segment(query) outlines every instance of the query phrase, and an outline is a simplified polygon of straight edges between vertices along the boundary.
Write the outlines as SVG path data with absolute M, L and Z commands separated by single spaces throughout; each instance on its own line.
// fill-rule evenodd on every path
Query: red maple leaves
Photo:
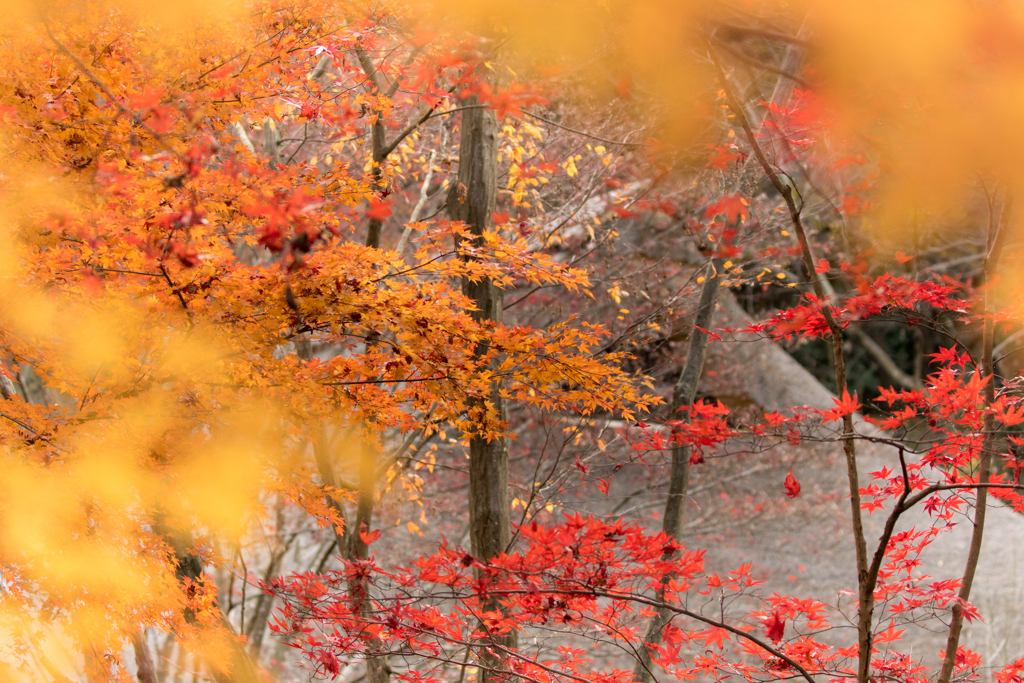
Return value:
M 724 196 L 712 204 L 706 207 L 705 212 L 705 217 L 711 219 L 720 215 L 724 215 L 728 224 L 732 224 L 744 221 L 749 217 L 749 203 L 747 199 L 738 194 Z
M 392 215 L 391 201 L 379 200 L 373 199 L 375 200 L 371 200 L 370 207 L 367 211 L 366 216 L 372 220 L 383 220 Z
M 777 643 L 783 639 L 785 630 L 785 619 L 780 616 L 780 612 L 776 610 L 767 619 L 765 625 L 765 636 L 771 641 Z
M 536 104 L 548 104 L 548 99 L 534 88 L 523 83 L 512 83 L 504 88 L 494 88 L 488 83 L 481 81 L 475 89 L 466 89 L 463 96 L 469 96 L 475 90 L 481 103 L 485 104 L 494 109 L 499 119 L 503 119 L 507 115 L 519 116 L 523 113 L 522 109 Z
M 856 277 L 856 292 L 845 299 L 840 306 L 830 305 L 831 314 L 844 329 L 851 323 L 885 313 L 900 311 L 913 315 L 916 308 L 925 305 L 938 310 L 963 311 L 964 303 L 958 296 L 963 295 L 964 287 L 952 281 L 934 282 L 928 281 L 918 282 L 911 278 L 886 274 L 872 280 Z M 746 331 L 779 340 L 823 338 L 830 332 L 821 308 L 829 303 L 821 301 L 813 294 L 806 293 L 800 305 L 778 311 L 762 322 L 749 325 Z M 820 273 L 829 271 L 828 262 L 820 259 L 815 269 Z M 849 274 L 857 275 L 849 264 L 842 263 L 841 268 Z
M 708 156 L 708 166 L 722 170 L 727 170 L 730 163 L 746 156 L 738 152 L 734 146 L 714 146 L 708 145 L 712 152 Z
M 350 560 L 339 570 L 274 579 L 263 586 L 283 599 L 283 608 L 271 627 L 276 633 L 293 635 L 288 645 L 302 651 L 311 666 L 331 675 L 349 660 L 366 652 L 366 633 L 373 633 L 383 652 L 396 651 L 444 661 L 443 646 L 458 647 L 469 639 L 541 627 L 563 636 L 593 632 L 630 633 L 626 626 L 650 601 L 646 588 L 663 584 L 668 604 L 687 604 L 678 599 L 690 591 L 747 594 L 759 584 L 749 563 L 722 576 L 704 574 L 703 551 L 687 550 L 665 534 L 651 534 L 638 525 L 571 514 L 559 523 L 546 526 L 533 521 L 518 528 L 523 547 L 483 562 L 444 542 L 434 553 L 420 557 L 409 567 L 384 570 L 370 560 Z M 713 609 L 707 617 L 684 609 L 695 621 L 680 617 L 666 627 L 662 644 L 650 645 L 653 660 L 669 672 L 691 679 L 696 666 L 711 673 L 735 666 L 733 650 L 742 649 L 770 664 L 774 657 L 752 633 L 759 623 L 768 642 L 782 643 L 788 621 L 802 620 L 810 629 L 828 628 L 823 603 L 774 595 L 765 600 L 766 611 L 748 613 L 732 628 Z M 517 650 L 501 649 L 502 665 L 528 681 L 610 680 L 608 671 L 594 672 L 586 651 L 561 645 L 558 672 L 544 663 L 545 652 L 524 642 Z M 829 647 L 806 636 L 784 649 L 810 667 L 833 658 Z M 347 595 L 346 586 L 356 574 L 376 585 L 375 610 L 366 613 Z M 696 644 L 701 652 L 693 660 L 686 652 L 686 643 Z M 486 607 L 488 599 L 501 599 L 502 612 Z M 428 596 L 436 593 L 446 598 L 435 604 Z M 664 559 L 668 546 L 674 554 L 670 562 Z
M 858 400 L 856 391 L 851 395 L 847 389 L 844 389 L 843 396 L 837 399 L 834 399 L 835 407 L 822 413 L 823 417 L 822 421 L 825 423 L 832 421 L 841 419 L 856 412 L 862 405 Z
M 792 498 L 798 497 L 801 491 L 801 486 L 799 481 L 795 478 L 792 467 L 784 480 L 783 485 L 786 496 Z

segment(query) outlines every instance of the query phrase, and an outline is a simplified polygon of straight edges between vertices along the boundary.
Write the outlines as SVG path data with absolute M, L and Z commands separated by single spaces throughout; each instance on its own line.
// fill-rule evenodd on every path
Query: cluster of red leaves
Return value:
M 953 527 L 955 515 L 972 507 L 978 482 L 977 471 L 987 420 L 1014 445 L 1024 445 L 1024 440 L 1007 431 L 1024 423 L 1024 404 L 1012 391 L 1000 392 L 990 404 L 984 395 L 989 382 L 968 353 L 949 348 L 932 355 L 934 370 L 920 390 L 881 389 L 880 402 L 888 414 L 868 419 L 890 433 L 898 434 L 926 427 L 930 434 L 922 453 L 905 460 L 901 450 L 900 461 L 873 474 L 871 482 L 859 489 L 864 511 L 890 511 L 910 498 L 932 516 L 933 525 L 893 533 L 886 546 L 874 595 L 883 617 L 873 641 L 880 654 L 873 661 L 873 668 L 899 681 L 927 681 L 927 668 L 892 647 L 905 631 L 904 626 L 942 617 L 956 603 L 969 622 L 980 618 L 975 606 L 959 600 L 959 579 L 936 579 L 921 572 L 921 556 L 937 536 Z M 820 431 L 827 424 L 852 415 L 862 407 L 855 393 L 844 392 L 831 409 L 799 408 L 787 415 L 767 412 L 760 423 L 748 428 L 729 428 L 724 407 L 697 403 L 686 421 L 671 421 L 661 429 L 645 427 L 633 444 L 639 449 L 665 449 L 687 443 L 697 452 L 718 448 L 730 439 L 745 434 L 795 443 L 806 436 L 829 438 Z M 871 316 L 899 311 L 912 323 L 923 307 L 966 315 L 963 288 L 951 282 L 921 283 L 887 274 L 868 283 L 862 279 L 856 292 L 831 310 L 842 325 Z M 809 296 L 805 303 L 778 313 L 765 323 L 751 326 L 748 330 L 777 338 L 826 336 L 829 332 L 818 301 Z M 1020 461 L 1012 451 L 1000 454 L 1008 472 L 993 474 L 988 482 L 991 495 L 1024 512 L 1024 498 L 1014 486 L 1019 483 Z M 777 600 L 759 616 L 766 639 L 781 642 L 789 615 Z M 856 646 L 830 652 L 815 646 L 806 666 L 823 667 L 826 661 L 839 669 L 841 658 L 856 657 Z M 981 664 L 978 655 L 962 647 L 957 653 L 956 670 L 968 676 Z M 795 497 L 801 490 L 791 468 L 782 486 L 788 496 Z M 996 677 L 1000 680 L 1020 681 L 1021 667 L 1013 664 Z M 699 670 L 709 662 L 696 657 L 692 664 Z M 799 642 L 787 642 L 787 653 L 794 654 Z M 747 642 L 744 647 L 752 653 L 765 651 Z M 800 614 L 810 619 L 811 610 L 803 607 Z
M 928 281 L 919 282 L 910 278 L 887 273 L 872 280 L 860 279 L 855 293 L 846 297 L 840 306 L 820 301 L 815 295 L 808 293 L 804 295 L 806 303 L 779 311 L 763 321 L 751 325 L 744 331 L 779 340 L 822 338 L 829 334 L 829 328 L 822 310 L 823 306 L 829 306 L 834 318 L 845 329 L 850 323 L 885 313 L 897 313 L 905 315 L 911 325 L 916 315 L 915 306 L 927 305 L 938 311 L 953 311 L 965 313 L 963 301 L 955 296 L 964 288 L 953 281 L 940 283 Z
M 512 83 L 503 88 L 495 88 L 485 82 L 480 82 L 475 88 L 463 91 L 463 97 L 468 97 L 475 92 L 480 102 L 495 110 L 499 120 L 508 115 L 521 116 L 524 108 L 534 105 L 541 105 L 548 104 L 548 99 L 534 88 L 528 85 L 520 83 Z
M 975 473 L 983 442 L 985 417 L 990 414 L 997 429 L 1005 431 L 1024 422 L 1024 408 L 1019 397 L 1008 394 L 999 394 L 991 405 L 986 405 L 984 393 L 989 380 L 976 370 L 971 369 L 969 355 L 950 349 L 943 350 L 932 357 L 943 366 L 928 378 L 923 390 L 882 389 L 879 401 L 892 409 L 888 417 L 871 420 L 884 429 L 892 431 L 910 429 L 923 421 L 935 436 L 930 446 L 918 462 L 908 464 L 908 472 L 912 475 L 924 468 L 941 475 L 941 484 L 969 489 L 971 483 L 978 483 Z M 1024 511 L 1024 497 L 1010 486 L 1019 482 L 1016 474 L 1013 482 L 1005 471 L 991 476 L 988 484 L 995 485 L 990 494 L 1019 511 Z M 930 497 L 924 503 L 927 510 L 941 519 L 948 519 L 966 505 L 961 489 L 956 489 L 944 498 L 937 494 Z M 888 486 L 883 490 L 870 489 L 871 496 L 890 499 L 905 487 L 901 475 L 888 477 Z M 1013 451 L 1000 454 L 1008 470 L 1016 472 L 1020 466 Z M 926 478 L 910 476 L 910 484 L 915 490 L 927 488 Z M 1021 439 L 1010 434 L 1008 441 L 1015 446 Z
M 462 649 L 473 643 L 487 648 L 508 672 L 532 683 L 563 681 L 627 681 L 632 673 L 619 669 L 595 670 L 591 655 L 569 643 L 595 632 L 625 648 L 638 648 L 646 619 L 659 604 L 676 613 L 659 644 L 651 646 L 652 661 L 682 680 L 740 672 L 750 681 L 793 675 L 795 665 L 814 675 L 848 676 L 857 647 L 830 647 L 813 636 L 831 630 L 830 605 L 813 599 L 774 595 L 759 598 L 750 563 L 722 575 L 704 573 L 703 551 L 688 551 L 663 534 L 652 534 L 632 524 L 576 516 L 550 527 L 533 522 L 518 529 L 522 548 L 482 563 L 464 550 L 443 543 L 435 553 L 418 558 L 410 567 L 382 568 L 373 559 L 348 561 L 342 570 L 272 579 L 264 588 L 284 599 L 284 607 L 271 627 L 302 652 L 313 671 L 331 676 L 355 658 L 400 653 L 425 663 L 399 676 L 402 681 L 441 681 L 444 665 L 456 662 Z M 927 577 L 913 577 L 916 556 L 938 530 L 920 532 L 910 531 L 893 536 L 890 554 L 876 596 L 892 615 L 881 624 L 874 640 L 879 653 L 872 665 L 897 680 L 918 683 L 927 679 L 925 667 L 891 647 L 905 632 L 899 626 L 914 608 L 944 609 L 955 599 L 957 581 L 929 581 Z M 360 611 L 357 596 L 346 588 L 365 580 L 374 585 L 372 610 Z M 721 599 L 741 597 L 761 608 L 725 615 L 717 607 Z M 508 646 L 504 635 L 546 632 L 545 645 Z M 689 606 L 697 596 L 716 596 L 708 613 Z M 966 671 L 978 665 L 973 654 L 965 649 L 957 670 Z M 1002 671 L 1000 681 L 1018 682 L 1020 665 Z M 652 597 L 653 589 L 661 587 L 664 601 Z M 787 624 L 797 627 L 787 640 Z
M 1020 658 L 1008 665 L 1000 671 L 993 673 L 997 683 L 1019 683 L 1024 682 L 1024 658 Z
M 704 573 L 703 551 L 684 550 L 664 534 L 650 534 L 637 525 L 575 516 L 549 527 L 533 522 L 518 528 L 522 549 L 483 562 L 444 542 L 435 553 L 419 558 L 410 567 L 383 569 L 372 560 L 348 562 L 342 570 L 274 579 L 264 587 L 285 599 L 285 606 L 271 627 L 304 653 L 312 669 L 333 675 L 350 658 L 399 652 L 435 663 L 401 675 L 403 681 L 436 681 L 444 663 L 454 660 L 459 649 L 473 642 L 484 643 L 512 674 L 532 682 L 547 683 L 560 680 L 625 681 L 631 674 L 624 670 L 594 671 L 586 652 L 568 645 L 571 639 L 595 631 L 625 647 L 637 647 L 651 609 L 662 603 L 678 613 L 661 644 L 652 647 L 652 660 L 680 678 L 714 675 L 740 667 L 751 679 L 770 679 L 796 662 L 810 670 L 831 671 L 841 658 L 826 645 L 817 642 L 805 632 L 830 628 L 824 602 L 774 595 L 762 600 L 756 598 L 757 581 L 749 563 L 723 576 Z M 687 608 L 687 593 L 698 595 L 748 596 L 765 607 L 736 616 L 727 626 L 714 608 L 707 616 Z M 527 631 L 545 631 L 564 644 L 555 651 L 523 644 L 517 649 L 502 645 L 501 635 Z M 374 586 L 373 610 L 360 612 L 354 596 L 345 590 L 357 580 L 368 579 Z M 785 623 L 799 621 L 804 633 L 785 641 Z M 752 653 L 761 664 L 737 663 L 737 652 Z M 693 657 L 681 650 L 689 642 L 704 654 Z M 663 603 L 650 597 L 656 586 L 663 590 Z M 768 642 L 755 635 L 763 628 Z

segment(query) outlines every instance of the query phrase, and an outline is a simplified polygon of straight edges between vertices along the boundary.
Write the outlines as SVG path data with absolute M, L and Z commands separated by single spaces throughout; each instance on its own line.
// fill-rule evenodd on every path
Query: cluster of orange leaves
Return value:
M 479 398 L 498 386 L 507 398 L 558 411 L 625 410 L 645 402 L 614 354 L 595 359 L 603 330 L 567 321 L 543 331 L 476 321 L 459 281 L 488 278 L 500 287 L 529 283 L 586 290 L 586 274 L 534 254 L 523 240 L 505 238 L 499 225 L 471 249 L 460 224 L 419 224 L 421 237 L 412 257 L 361 245 L 363 205 L 381 206 L 379 181 L 365 172 L 367 151 L 336 146 L 334 163 L 271 164 L 237 133 L 249 120 L 264 132 L 310 124 L 335 143 L 365 130 L 367 108 L 387 117 L 394 103 L 358 88 L 327 96 L 309 75 L 324 53 L 345 74 L 347 51 L 379 48 L 386 36 L 354 4 L 256 2 L 243 7 L 232 30 L 204 17 L 183 24 L 113 1 L 52 6 L 6 39 L 0 69 L 0 112 L 5 169 L 2 181 L 0 324 L 4 380 L 37 374 L 52 401 L 31 403 L 14 392 L 0 406 L 4 482 L 0 486 L 0 578 L 6 595 L 0 619 L 10 631 L 0 645 L 7 662 L 23 662 L 29 648 L 48 654 L 58 670 L 61 643 L 119 661 L 123 640 L 151 625 L 199 646 L 199 632 L 216 627 L 216 602 L 209 586 L 187 586 L 176 578 L 171 539 L 194 530 L 241 535 L 266 491 L 285 494 L 312 514 L 331 521 L 310 455 L 309 441 L 322 425 L 360 428 L 372 443 L 384 433 L 454 424 L 465 434 L 497 436 L 507 427 Z M 467 60 L 445 61 L 429 50 L 395 77 L 417 73 L 423 101 L 438 107 L 447 95 L 441 79 Z M 508 114 L 528 95 L 517 92 L 492 94 Z M 297 342 L 333 349 L 325 358 L 295 353 Z

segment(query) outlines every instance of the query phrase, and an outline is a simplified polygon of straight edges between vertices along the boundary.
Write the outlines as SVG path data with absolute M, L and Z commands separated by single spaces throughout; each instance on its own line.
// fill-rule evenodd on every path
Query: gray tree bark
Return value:
M 451 219 L 466 222 L 476 242 L 482 241 L 483 232 L 492 225 L 497 189 L 497 119 L 494 111 L 486 108 L 470 108 L 462 112 L 458 182 L 452 186 L 448 198 L 448 209 Z M 470 439 L 469 486 L 470 533 L 472 554 L 480 560 L 487 560 L 507 550 L 511 540 L 509 500 L 508 496 L 509 476 L 508 440 L 503 437 L 488 439 L 482 436 L 475 436 Z M 473 316 L 477 321 L 501 323 L 503 314 L 503 292 L 489 280 L 472 281 L 463 279 L 462 291 L 476 306 Z M 479 397 L 472 402 L 470 411 L 484 419 L 487 402 L 493 405 L 494 417 L 504 422 L 508 417 L 505 402 L 495 387 L 489 397 Z M 498 650 L 484 646 L 480 650 L 481 683 L 497 679 L 502 660 Z M 500 648 L 515 647 L 516 633 L 504 634 L 492 634 L 492 642 Z M 478 356 L 488 352 L 489 343 L 485 339 L 475 349 Z M 493 599 L 486 602 L 485 609 L 501 611 L 501 605 Z M 478 103 L 474 97 L 467 100 L 467 106 Z
M 375 501 L 375 484 L 378 455 L 371 446 L 364 442 L 361 446 L 358 466 L 357 505 L 355 520 L 350 520 L 346 515 L 344 505 L 328 495 L 328 503 L 343 520 L 343 528 L 334 527 L 336 544 L 339 555 L 347 561 L 361 561 L 369 558 L 369 547 L 361 534 L 370 532 Z M 319 471 L 325 484 L 335 488 L 354 488 L 342 482 L 336 471 L 330 438 L 325 429 L 318 434 L 314 444 L 314 451 Z M 378 639 L 374 638 L 370 640 L 366 663 L 366 683 L 388 683 L 392 670 Z M 368 619 L 372 606 L 369 581 L 363 579 L 352 579 L 348 586 L 349 594 L 358 602 L 361 615 Z

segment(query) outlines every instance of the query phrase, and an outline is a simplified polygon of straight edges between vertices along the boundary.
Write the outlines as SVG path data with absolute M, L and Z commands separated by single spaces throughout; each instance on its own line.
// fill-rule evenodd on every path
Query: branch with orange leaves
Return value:
M 142 121 L 141 117 L 121 103 L 107 85 L 93 73 L 89 67 L 54 34 L 47 19 L 43 16 L 42 20 L 46 33 L 55 46 L 73 62 L 78 70 L 101 91 L 120 113 L 129 117 L 133 124 L 144 130 L 166 151 L 173 155 L 180 161 L 187 161 L 182 154 L 165 143 L 163 136 Z

